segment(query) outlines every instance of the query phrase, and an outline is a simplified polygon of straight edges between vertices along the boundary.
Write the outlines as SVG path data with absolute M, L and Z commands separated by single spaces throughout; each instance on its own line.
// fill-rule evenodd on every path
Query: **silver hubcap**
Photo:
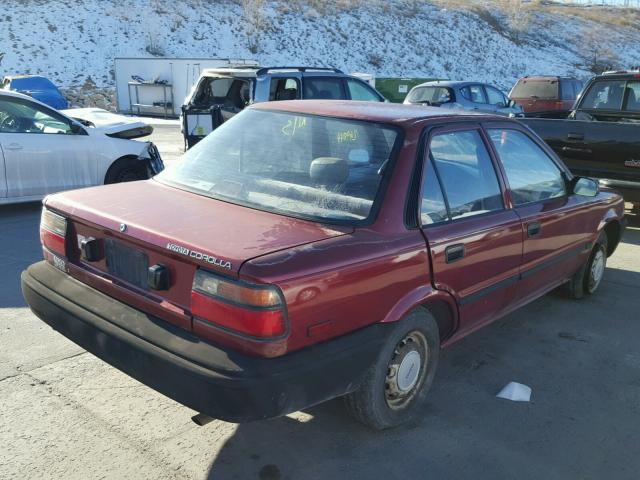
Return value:
M 428 357 L 428 348 L 426 339 L 423 334 L 418 331 L 413 331 L 404 337 L 397 345 L 388 366 L 385 382 L 385 398 L 388 406 L 393 409 L 401 409 L 408 405 L 420 389 L 424 379 Z
M 605 268 L 605 255 L 600 247 L 595 254 L 591 265 L 589 283 L 589 290 L 592 292 L 597 288 L 603 277 L 604 272 Z
M 397 381 L 399 390 L 402 392 L 407 392 L 416 385 L 420 371 L 421 361 L 420 354 L 416 351 L 410 351 L 403 359 L 399 367 Z

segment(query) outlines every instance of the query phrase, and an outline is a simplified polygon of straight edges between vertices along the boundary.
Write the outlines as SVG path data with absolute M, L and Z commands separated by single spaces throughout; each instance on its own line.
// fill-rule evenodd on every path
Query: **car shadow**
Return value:
M 21 204 L 0 206 L 0 272 L 0 308 L 25 306 L 20 287 L 20 273 L 29 265 L 42 259 L 42 252 L 39 237 L 39 220 L 41 209 L 41 202 L 32 202 Z

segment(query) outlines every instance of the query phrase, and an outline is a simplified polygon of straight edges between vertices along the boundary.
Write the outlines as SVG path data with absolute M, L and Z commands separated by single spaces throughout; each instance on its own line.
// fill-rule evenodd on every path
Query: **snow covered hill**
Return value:
M 0 54 L 4 53 L 0 66 L 0 74 L 39 72 L 65 88 L 83 84 L 89 76 L 99 87 L 114 87 L 113 58 L 120 56 L 159 56 L 252 58 L 264 65 L 320 65 L 333 66 L 349 71 L 369 72 L 381 76 L 430 76 L 487 81 L 508 89 L 517 78 L 526 74 L 572 74 L 582 77 L 590 77 L 589 65 L 592 59 L 606 57 L 622 68 L 640 64 L 640 28 L 624 17 L 634 13 L 628 10 L 607 11 L 605 23 L 593 9 L 583 16 L 576 7 L 564 10 L 537 2 L 524 3 L 513 0 L 486 2 L 402 0 L 300 0 L 296 1 L 226 0 L 55 0 L 4 0 L 0 16 Z

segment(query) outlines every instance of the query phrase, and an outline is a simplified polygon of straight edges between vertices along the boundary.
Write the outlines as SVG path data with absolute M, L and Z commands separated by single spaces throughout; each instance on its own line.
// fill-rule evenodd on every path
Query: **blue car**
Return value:
M 57 88 L 51 81 L 44 77 L 35 75 L 21 75 L 17 76 L 7 76 L 3 78 L 2 89 L 14 91 L 28 95 L 45 104 L 57 110 L 63 110 L 68 108 L 68 102 Z

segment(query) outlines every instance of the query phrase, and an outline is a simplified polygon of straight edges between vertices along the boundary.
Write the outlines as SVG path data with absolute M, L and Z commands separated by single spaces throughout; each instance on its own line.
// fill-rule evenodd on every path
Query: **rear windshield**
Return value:
M 513 89 L 510 96 L 512 98 L 530 98 L 553 99 L 558 99 L 558 80 L 544 80 L 522 79 L 516 85 Z
M 427 87 L 416 87 L 407 95 L 407 101 L 413 103 L 423 103 L 431 105 L 439 105 L 453 101 L 452 94 L 449 88 L 438 86 L 431 86 Z
M 259 209 L 297 217 L 341 223 L 350 223 L 364 220 L 369 217 L 397 137 L 396 129 L 378 124 L 317 116 L 248 109 L 224 123 L 187 152 L 182 159 L 155 177 L 159 181 L 206 196 Z

